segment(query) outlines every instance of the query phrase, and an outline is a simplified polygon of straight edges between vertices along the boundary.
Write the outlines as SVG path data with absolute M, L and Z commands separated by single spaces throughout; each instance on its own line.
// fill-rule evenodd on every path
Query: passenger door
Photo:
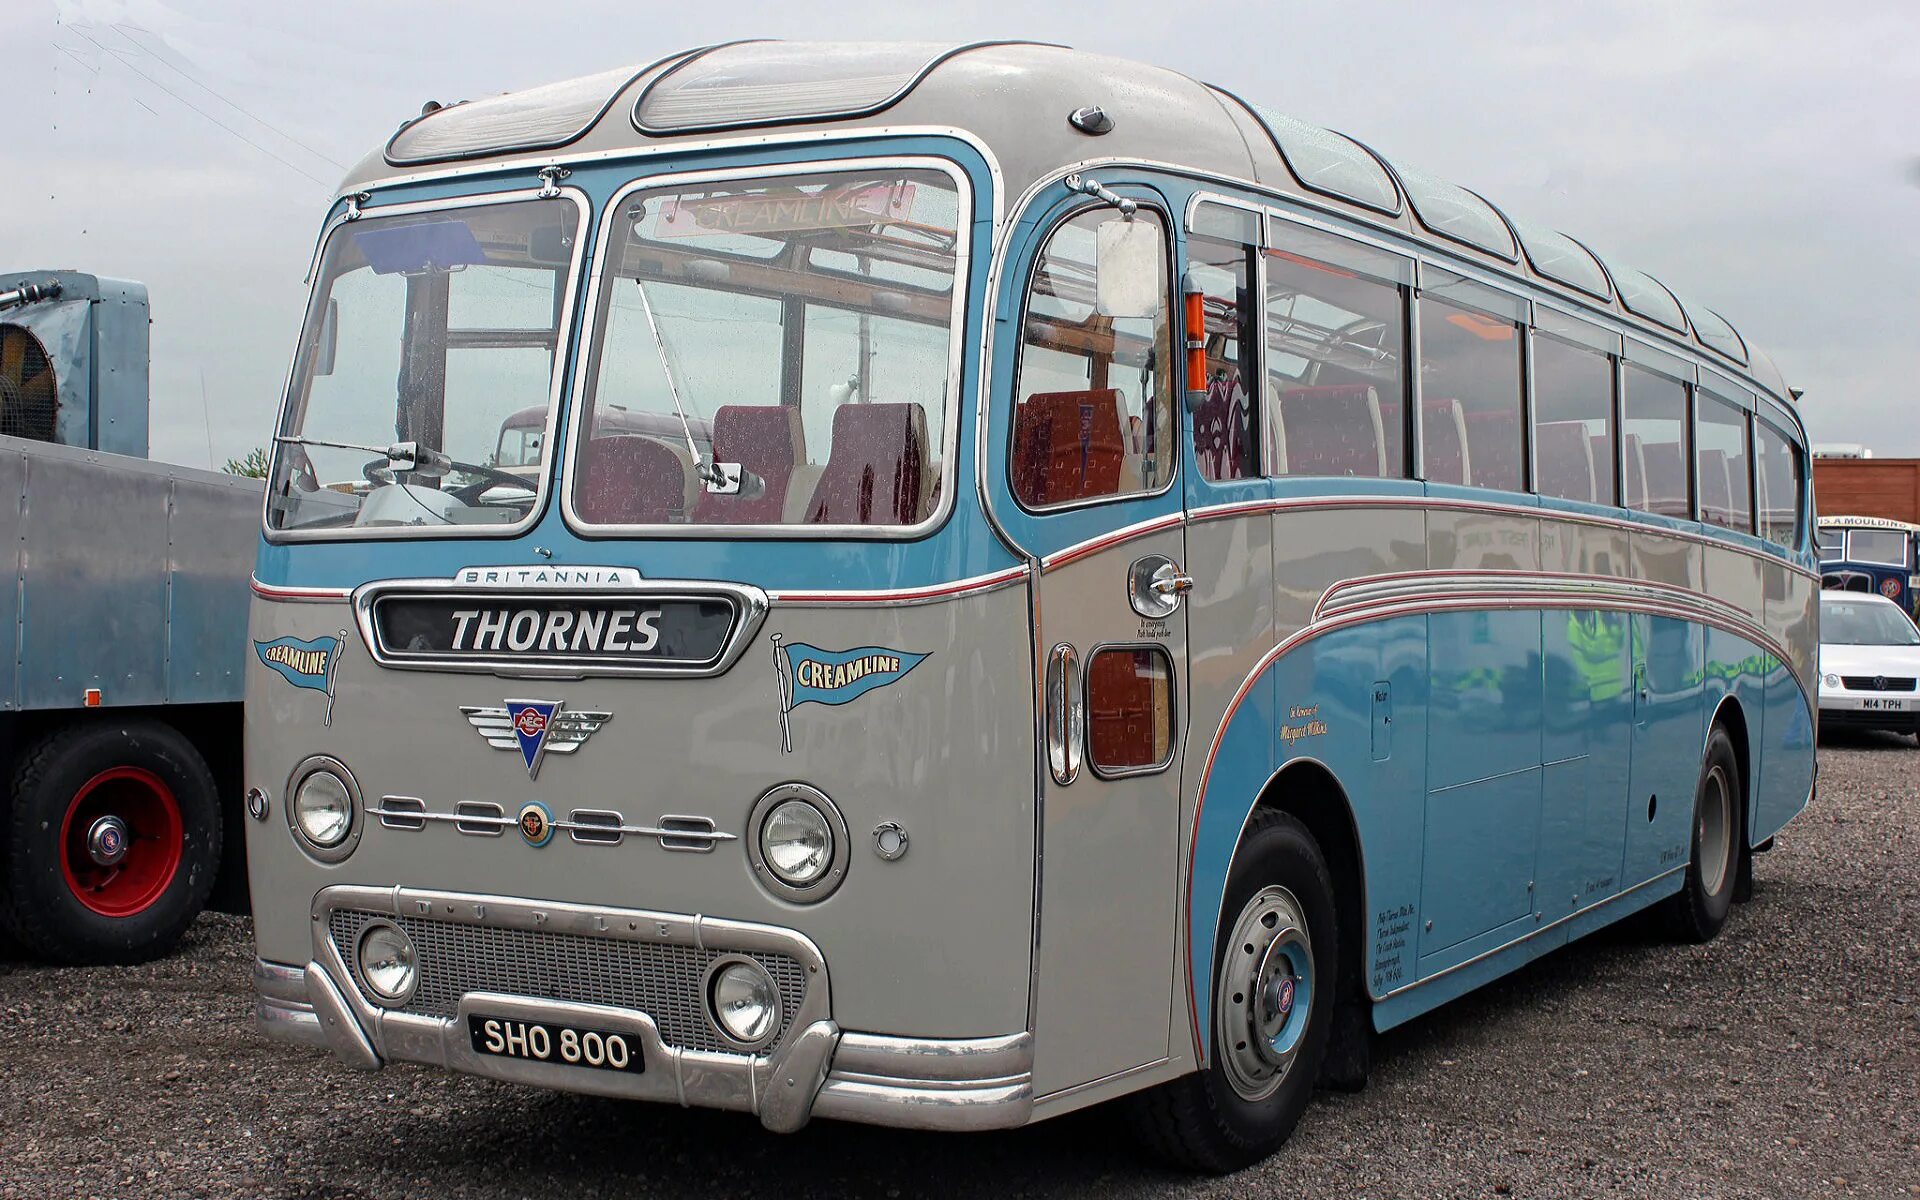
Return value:
M 1174 948 L 1180 761 L 1186 697 L 1185 549 L 1174 389 L 1168 221 L 1144 202 L 1131 217 L 1083 199 L 1065 201 L 1028 233 L 1037 250 L 1025 297 L 1007 436 L 1007 485 L 1014 505 L 1004 522 L 1042 561 L 1034 590 L 1036 664 L 1043 677 L 1041 816 L 1035 991 L 1036 1091 L 1042 1095 L 1161 1059 L 1167 1055 Z M 1100 294 L 1143 262 L 1151 278 L 1133 296 Z

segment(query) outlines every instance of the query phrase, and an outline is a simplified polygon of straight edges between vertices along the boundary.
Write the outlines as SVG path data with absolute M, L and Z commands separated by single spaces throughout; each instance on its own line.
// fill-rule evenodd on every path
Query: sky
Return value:
M 0 5 L 9 119 L 0 143 L 0 270 L 68 268 L 145 282 L 152 294 L 152 457 L 193 466 L 218 464 L 266 441 L 299 325 L 313 241 L 341 176 L 427 101 L 473 98 L 648 60 L 679 48 L 740 38 L 1049 41 L 1159 64 L 1359 138 L 1392 159 L 1480 191 L 1517 218 L 1556 227 L 1725 315 L 1806 394 L 1800 408 L 1816 442 L 1864 442 L 1878 457 L 1920 454 L 1920 5 L 1903 0 L 1835 6 L 1772 2 L 1567 4 L 1318 2 L 1033 4 L 986 0 L 951 6 L 820 0 L 805 5 L 739 0 L 721 6 L 587 2 L 344 0 L 288 6 L 245 0 L 12 0 Z

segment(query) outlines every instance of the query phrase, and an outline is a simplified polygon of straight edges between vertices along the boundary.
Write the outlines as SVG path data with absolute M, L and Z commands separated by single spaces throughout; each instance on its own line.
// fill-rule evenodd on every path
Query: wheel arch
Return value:
M 1751 771 L 1751 736 L 1744 708 L 1735 694 L 1730 692 L 1719 700 L 1708 723 L 1706 736 L 1710 739 L 1712 730 L 1717 727 L 1725 729 L 1732 744 L 1740 776 L 1741 844 L 1742 856 L 1750 851 L 1749 841 L 1753 827 L 1758 793 Z
M 1280 811 L 1301 822 L 1321 849 L 1333 881 L 1341 950 L 1337 994 L 1344 1000 L 1365 1000 L 1363 933 L 1365 929 L 1366 876 L 1357 823 L 1348 794 L 1328 765 L 1310 756 L 1291 759 L 1266 782 L 1247 816 L 1248 825 L 1262 811 Z

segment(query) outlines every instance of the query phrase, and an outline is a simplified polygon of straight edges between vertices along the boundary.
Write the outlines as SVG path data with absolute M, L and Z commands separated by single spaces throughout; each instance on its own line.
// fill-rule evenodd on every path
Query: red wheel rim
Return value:
M 171 789 L 153 771 L 124 765 L 98 773 L 79 788 L 69 804 L 60 835 L 62 873 L 69 890 L 80 903 L 93 912 L 111 918 L 131 917 L 150 908 L 171 885 L 183 858 L 183 822 L 179 805 Z M 116 818 L 125 829 L 125 853 L 110 866 L 97 861 L 90 847 L 90 832 L 105 818 Z

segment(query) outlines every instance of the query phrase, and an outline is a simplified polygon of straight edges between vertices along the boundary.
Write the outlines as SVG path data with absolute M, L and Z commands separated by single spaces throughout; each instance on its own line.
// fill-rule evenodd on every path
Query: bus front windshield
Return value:
M 967 222 L 961 193 L 952 176 L 936 170 L 879 167 L 655 188 L 621 199 L 601 259 L 598 303 L 571 500 L 577 518 L 593 524 L 903 528 L 920 524 L 934 514 L 952 455 L 949 405 Z
M 539 462 L 581 217 L 575 201 L 562 197 L 447 208 L 383 217 L 375 210 L 334 230 L 320 262 L 270 482 L 268 521 L 277 530 L 420 527 L 443 532 L 450 526 L 503 527 L 522 521 L 533 509 L 541 484 L 538 471 L 503 469 Z M 508 424 L 526 427 L 503 437 Z

